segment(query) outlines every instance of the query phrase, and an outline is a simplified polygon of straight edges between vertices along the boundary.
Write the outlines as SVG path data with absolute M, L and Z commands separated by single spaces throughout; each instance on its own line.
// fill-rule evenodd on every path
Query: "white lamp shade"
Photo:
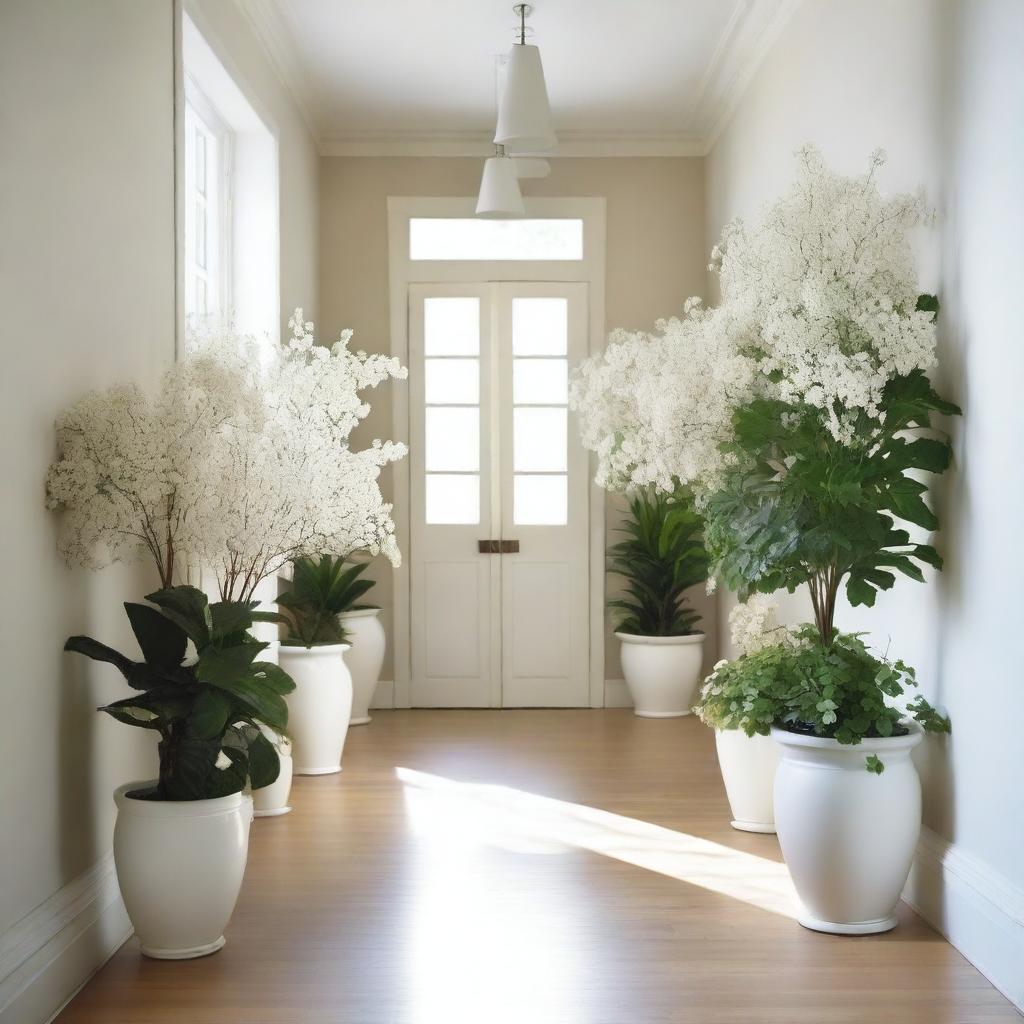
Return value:
M 502 156 L 490 157 L 485 162 L 476 212 L 477 216 L 488 218 L 512 218 L 525 216 L 525 209 L 516 174 L 515 163 L 511 158 Z
M 548 152 L 556 147 L 557 141 L 552 128 L 549 103 L 539 49 L 533 45 L 517 44 L 512 47 L 508 57 L 505 83 L 499 105 L 497 124 L 494 142 L 504 146 L 508 154 Z

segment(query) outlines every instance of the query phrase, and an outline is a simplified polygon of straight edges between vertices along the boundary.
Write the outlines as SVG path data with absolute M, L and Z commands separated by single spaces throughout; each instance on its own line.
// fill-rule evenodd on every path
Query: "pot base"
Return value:
M 254 810 L 254 818 L 280 816 L 290 812 L 293 809 L 289 806 L 281 807 L 263 810 Z
M 367 715 L 368 716 L 357 718 L 351 719 L 349 723 L 350 726 L 369 724 L 372 720 L 371 716 Z
M 330 767 L 294 767 L 294 775 L 314 776 L 336 774 L 342 772 L 342 767 L 339 765 Z
M 656 719 L 660 719 L 680 717 L 689 715 L 693 712 L 687 711 L 674 711 L 666 712 L 644 711 L 639 711 L 633 710 L 636 717 Z
M 213 942 L 195 947 L 180 949 L 165 949 L 140 946 L 141 953 L 145 956 L 152 959 L 175 960 L 192 959 L 206 956 L 215 953 L 225 945 L 226 940 L 223 935 Z
M 736 830 L 753 833 L 768 834 L 776 834 L 776 829 L 774 824 L 760 822 L 737 820 L 731 820 L 731 826 Z
M 837 935 L 862 935 L 882 933 L 894 929 L 897 925 L 898 921 L 895 915 L 889 917 L 865 921 L 847 923 L 824 921 L 802 913 L 797 919 L 800 925 L 810 930 Z

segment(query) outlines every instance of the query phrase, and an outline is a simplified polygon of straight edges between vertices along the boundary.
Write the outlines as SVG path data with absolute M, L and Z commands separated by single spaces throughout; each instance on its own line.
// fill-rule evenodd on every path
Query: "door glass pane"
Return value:
M 428 407 L 425 411 L 425 468 L 429 471 L 479 471 L 479 410 L 475 408 L 451 407 Z
M 540 355 L 567 355 L 568 315 L 568 303 L 566 298 L 558 297 L 513 298 L 512 315 L 512 353 L 517 356 Z
M 529 407 L 513 409 L 513 467 L 515 472 L 563 472 L 567 470 L 567 410 L 563 408 L 538 408 Z
M 475 405 L 479 403 L 479 362 L 475 359 L 454 359 L 434 358 L 424 360 L 424 369 L 425 399 L 428 404 L 437 405 L 453 404 L 468 405 Z
M 563 475 L 514 475 L 514 521 L 516 525 L 565 525 L 567 521 L 567 477 Z
M 474 218 L 414 218 L 409 221 L 409 251 L 411 260 L 513 260 L 552 261 L 581 260 L 583 256 L 583 222 L 579 218 L 494 220 Z
M 428 356 L 461 355 L 474 356 L 479 354 L 479 299 L 475 297 L 434 297 L 424 299 L 424 353 Z
M 480 523 L 480 496 L 479 477 L 475 474 L 454 475 L 442 474 L 427 474 L 425 481 L 425 520 L 427 524 L 456 524 L 471 525 Z
M 514 359 L 513 364 L 513 401 L 517 404 L 566 404 L 568 400 L 568 372 L 566 359 Z

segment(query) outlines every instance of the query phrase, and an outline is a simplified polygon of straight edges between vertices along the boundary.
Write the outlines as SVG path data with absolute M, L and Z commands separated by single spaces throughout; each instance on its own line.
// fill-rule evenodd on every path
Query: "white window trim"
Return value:
M 192 107 L 196 115 L 217 141 L 218 153 L 215 205 L 218 217 L 217 227 L 216 274 L 217 300 L 212 316 L 219 321 L 228 322 L 233 318 L 233 251 L 234 218 L 233 203 L 234 162 L 234 132 L 210 101 L 192 76 L 186 71 L 184 81 L 184 96 L 186 105 Z M 188 250 L 187 228 L 185 234 L 186 245 L 184 274 L 186 297 L 191 286 L 189 267 L 191 256 Z M 191 200 L 186 187 L 185 203 Z M 186 167 L 186 182 L 192 171 Z M 186 225 L 190 215 L 186 204 Z M 184 305 L 188 316 L 187 299 Z M 187 138 L 184 151 L 188 152 Z
M 409 253 L 409 220 L 414 217 L 466 218 L 475 216 L 476 197 L 388 197 L 388 206 L 391 354 L 409 365 L 408 285 L 418 282 L 556 281 L 587 282 L 589 299 L 589 353 L 603 352 L 605 335 L 605 276 L 606 200 L 602 197 L 523 197 L 528 218 L 577 218 L 583 221 L 583 260 L 532 261 L 466 261 L 410 260 Z M 591 482 L 590 496 L 590 703 L 593 708 L 605 706 L 604 654 L 605 634 L 605 492 Z M 411 706 L 410 568 L 408 558 L 393 573 L 393 607 L 394 707 Z M 410 462 L 406 460 L 392 467 L 394 490 L 393 517 L 400 549 L 409 552 Z M 409 440 L 409 402 L 395 401 L 393 407 L 393 438 Z M 590 456 L 591 481 L 597 466 Z

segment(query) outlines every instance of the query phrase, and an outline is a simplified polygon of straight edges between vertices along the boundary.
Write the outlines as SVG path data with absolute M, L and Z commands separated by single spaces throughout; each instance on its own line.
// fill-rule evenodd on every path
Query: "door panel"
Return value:
M 411 486 L 411 702 L 413 706 L 589 706 L 588 462 L 567 409 L 568 368 L 586 355 L 587 319 L 586 284 L 411 285 L 409 297 Z

